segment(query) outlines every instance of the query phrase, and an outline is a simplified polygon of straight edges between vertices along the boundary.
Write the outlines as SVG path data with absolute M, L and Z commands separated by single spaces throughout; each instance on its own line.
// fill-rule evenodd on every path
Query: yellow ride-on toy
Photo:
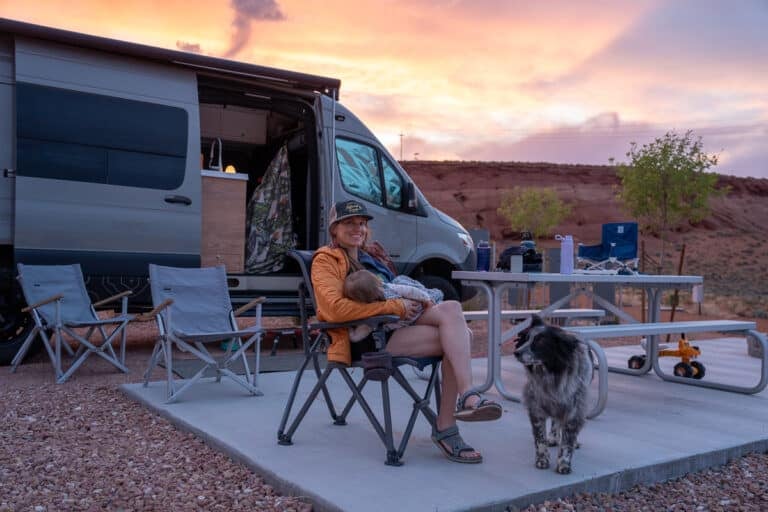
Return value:
M 690 345 L 683 332 L 678 342 L 678 348 L 674 349 L 664 348 L 659 350 L 658 357 L 680 357 L 681 361 L 674 366 L 673 371 L 674 375 L 681 377 L 688 378 L 701 379 L 705 374 L 705 366 L 694 359 L 702 354 L 698 346 Z M 641 369 L 645 363 L 646 355 L 637 355 L 629 358 L 627 366 L 631 369 Z

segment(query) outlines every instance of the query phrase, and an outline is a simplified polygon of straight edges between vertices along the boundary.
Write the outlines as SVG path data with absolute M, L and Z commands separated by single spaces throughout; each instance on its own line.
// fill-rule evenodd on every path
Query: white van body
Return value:
M 459 223 L 432 207 L 397 162 L 364 124 L 338 101 L 339 80 L 79 34 L 0 18 L 0 215 L 0 364 L 8 363 L 30 328 L 14 282 L 16 264 L 81 264 L 94 300 L 128 288 L 135 290 L 132 302 L 139 307 L 147 298 L 147 265 L 197 266 L 210 264 L 205 255 L 222 249 L 205 241 L 208 217 L 231 214 L 243 219 L 247 201 L 279 147 L 286 145 L 290 164 L 292 221 L 297 249 L 314 249 L 328 242 L 326 215 L 334 201 L 354 199 L 364 202 L 375 219 L 371 225 L 375 236 L 389 252 L 399 271 L 443 290 L 451 299 L 461 296 L 461 285 L 450 280 L 451 271 L 474 269 L 475 255 L 471 236 Z M 258 295 L 267 295 L 266 314 L 294 314 L 299 280 L 297 269 L 288 263 L 280 271 L 255 274 L 229 267 L 231 296 L 236 304 Z M 220 202 L 204 211 L 204 176 L 229 186 L 225 179 L 239 179 L 245 194 L 242 204 Z M 218 171 L 217 150 L 211 162 L 209 148 L 217 149 L 220 139 L 223 166 L 234 165 L 235 176 Z

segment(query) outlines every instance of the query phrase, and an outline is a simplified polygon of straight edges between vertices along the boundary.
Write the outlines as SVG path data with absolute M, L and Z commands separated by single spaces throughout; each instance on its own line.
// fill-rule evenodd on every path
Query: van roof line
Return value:
M 319 92 L 338 100 L 341 81 L 337 79 L 252 64 L 193 53 L 167 49 L 44 26 L 4 18 L 0 18 L 0 33 L 8 33 L 33 38 L 46 40 L 69 45 L 181 66 L 197 67 L 242 76 L 247 76 L 276 82 L 292 88 Z

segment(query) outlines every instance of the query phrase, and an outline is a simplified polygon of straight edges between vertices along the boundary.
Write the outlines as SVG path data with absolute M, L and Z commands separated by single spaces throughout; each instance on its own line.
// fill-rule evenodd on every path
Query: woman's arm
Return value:
M 318 308 L 318 318 L 325 321 L 334 322 L 344 322 L 376 315 L 393 314 L 402 318 L 407 314 L 402 299 L 392 299 L 368 304 L 355 302 L 344 297 L 343 293 L 344 269 L 332 255 L 320 252 L 316 255 L 313 261 L 311 274 L 313 286 Z

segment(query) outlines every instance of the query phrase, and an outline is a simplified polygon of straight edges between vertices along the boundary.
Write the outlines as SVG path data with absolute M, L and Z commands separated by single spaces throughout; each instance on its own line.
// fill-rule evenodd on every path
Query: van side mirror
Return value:
M 412 211 L 418 209 L 418 197 L 417 197 L 414 185 L 411 181 L 406 183 L 405 191 L 407 208 Z

